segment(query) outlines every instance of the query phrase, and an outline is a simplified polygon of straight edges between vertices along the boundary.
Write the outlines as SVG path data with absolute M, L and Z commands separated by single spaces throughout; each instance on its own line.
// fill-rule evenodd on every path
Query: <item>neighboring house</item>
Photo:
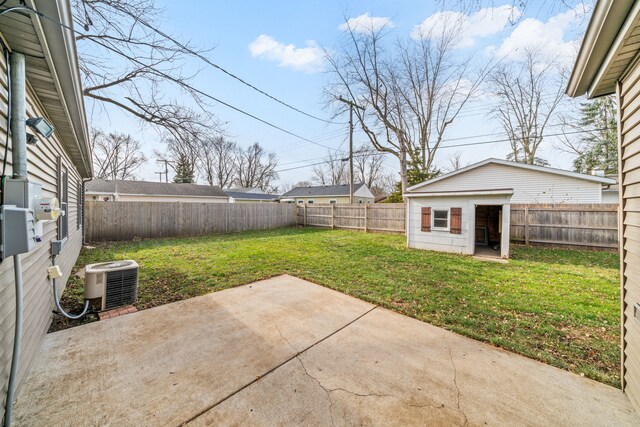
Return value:
M 618 176 L 616 175 L 606 175 L 606 177 L 615 181 L 615 184 L 606 184 L 602 186 L 602 203 L 606 203 L 619 204 L 619 187 L 617 182 Z
M 223 190 L 229 197 L 229 203 L 254 203 L 273 202 L 277 202 L 280 196 L 276 195 L 272 195 L 264 193 L 243 192 L 239 192 L 228 190 Z
M 217 186 L 189 184 L 125 180 L 103 180 L 95 179 L 86 183 L 85 188 L 85 200 L 92 201 L 123 201 L 166 202 L 199 203 L 229 203 L 229 196 Z
M 240 193 L 262 194 L 267 194 L 267 193 L 258 187 L 247 188 L 243 187 L 234 187 L 226 190 L 225 191 Z
M 567 88 L 567 94 L 573 97 L 586 95 L 591 98 L 607 95 L 616 94 L 618 109 L 619 172 L 620 236 L 622 324 L 622 373 L 622 388 L 636 409 L 640 412 L 640 108 L 640 63 L 638 59 L 640 51 L 640 1 L 599 0 L 595 6 Z
M 348 183 L 341 185 L 334 185 L 314 186 L 296 187 L 280 196 L 280 202 L 285 203 L 310 204 L 320 204 L 349 203 L 349 197 L 350 187 Z M 353 203 L 374 203 L 375 197 L 368 187 L 362 183 L 354 184 L 354 192 Z
M 608 178 L 525 164 L 491 158 L 408 188 L 405 196 L 407 200 L 407 243 L 409 247 L 467 254 L 479 253 L 509 258 L 510 203 L 602 203 L 602 185 L 612 185 L 616 182 Z
M 63 274 L 58 280 L 59 290 L 65 286 L 82 246 L 82 181 L 92 176 L 91 156 L 74 35 L 71 31 L 56 23 L 32 13 L 25 15 L 10 12 L 0 16 L 0 36 L 11 50 L 14 77 L 12 81 L 13 120 L 25 113 L 16 108 L 16 104 L 26 98 L 26 118 L 45 117 L 56 129 L 49 138 L 42 137 L 30 128 L 26 131 L 36 136 L 37 144 L 26 147 L 26 163 L 29 182 L 42 184 L 42 197 L 56 197 L 66 205 L 66 215 L 55 221 L 44 222 L 40 239 L 31 251 L 19 255 L 22 265 L 24 305 L 22 339 L 18 364 L 18 384 L 29 372 L 31 364 L 51 323 L 54 306 L 51 284 L 46 271 L 52 265 L 51 242 L 55 240 L 63 241 L 62 249 L 56 260 Z M 4 415 L 14 341 L 14 333 L 16 300 L 13 258 L 7 257 L 0 265 L 0 420 Z M 26 2 L 45 15 L 60 20 L 64 26 L 73 26 L 69 0 L 37 0 Z M 0 87 L 0 152 L 4 152 L 7 129 L 7 65 L 4 54 L 0 54 Z M 14 132 L 7 160 L 7 180 L 18 169 L 12 164 L 21 151 L 17 136 Z M 16 63 L 25 57 L 26 96 L 21 98 L 21 67 Z

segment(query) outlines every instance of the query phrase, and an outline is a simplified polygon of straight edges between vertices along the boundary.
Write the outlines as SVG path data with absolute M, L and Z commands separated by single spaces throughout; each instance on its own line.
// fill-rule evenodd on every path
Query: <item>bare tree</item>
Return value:
M 160 30 L 163 10 L 156 5 L 155 0 L 73 0 L 74 21 L 78 27 L 84 27 L 84 34 L 76 36 L 85 97 L 92 101 L 94 107 L 102 108 L 110 105 L 129 113 L 145 124 L 150 124 L 178 139 L 185 128 L 198 129 L 209 129 L 218 125 L 203 93 L 191 85 L 194 75 L 184 71 L 184 66 L 189 58 L 203 58 L 207 51 L 192 46 L 190 42 L 182 42 Z M 170 92 L 177 93 L 174 97 L 166 96 Z
M 361 128 L 377 151 L 394 154 L 399 159 L 402 192 L 408 187 L 408 168 L 415 168 L 417 173 L 411 175 L 418 180 L 424 180 L 432 170 L 434 158 L 447 128 L 452 124 L 467 101 L 474 95 L 486 73 L 486 68 L 475 73 L 470 69 L 471 60 L 452 54 L 458 39 L 459 22 L 447 22 L 438 33 L 424 33 L 407 41 L 398 41 L 392 44 L 387 41 L 388 28 L 372 29 L 365 32 L 360 28 L 353 28 L 345 21 L 349 30 L 347 39 L 336 54 L 326 53 L 334 80 L 326 88 L 327 97 L 330 101 L 340 94 L 365 107 L 364 111 L 354 109 Z
M 134 179 L 136 170 L 147 161 L 147 160 L 141 148 L 141 143 L 127 134 L 113 132 L 108 134 L 98 129 L 92 129 L 90 135 L 93 155 L 94 171 L 94 176 L 100 179 L 119 180 Z
M 281 194 L 282 194 L 286 193 L 294 188 L 299 187 L 307 187 L 311 186 L 311 182 L 309 181 L 300 181 L 294 184 L 290 182 L 284 182 L 282 183 L 278 186 L 277 191 Z
M 380 181 L 384 172 L 383 166 L 384 160 L 384 156 L 382 153 L 371 150 L 364 144 L 354 152 L 354 181 L 358 183 L 365 183 L 370 189 L 380 186 Z
M 243 150 L 239 150 L 237 157 L 237 173 L 235 183 L 241 187 L 250 188 L 257 187 L 266 192 L 273 191 L 272 183 L 278 178 L 278 174 L 275 169 L 277 166 L 277 159 L 275 153 L 269 153 L 257 142 Z
M 545 130 L 554 117 L 557 108 L 563 98 L 565 85 L 565 73 L 558 69 L 554 62 L 545 59 L 538 50 L 526 50 L 522 61 L 516 65 L 510 64 L 499 67 L 491 75 L 489 81 L 493 88 L 498 99 L 498 105 L 494 111 L 500 121 L 505 132 L 510 140 L 511 150 L 508 159 L 521 163 L 545 165 L 549 163 L 536 156 L 544 137 Z
M 222 136 L 204 138 L 201 142 L 198 151 L 199 161 L 198 163 L 200 172 L 210 185 L 216 185 L 222 188 L 227 188 L 231 186 L 234 180 L 236 171 L 237 145 L 233 142 L 227 140 Z
M 349 174 L 346 161 L 336 152 L 329 152 L 327 161 L 313 167 L 312 170 L 312 181 L 321 185 L 339 185 L 348 183 L 349 179 Z
M 449 160 L 449 165 L 447 169 L 448 172 L 453 172 L 458 170 L 469 165 L 467 164 L 469 163 L 463 164 L 462 157 L 462 152 L 459 151 L 454 153 L 449 157 L 448 162 Z

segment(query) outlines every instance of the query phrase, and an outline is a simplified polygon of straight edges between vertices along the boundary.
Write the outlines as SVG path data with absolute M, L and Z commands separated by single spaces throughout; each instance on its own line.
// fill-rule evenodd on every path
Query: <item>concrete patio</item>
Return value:
M 15 410 L 15 425 L 27 426 L 46 425 L 83 426 L 106 425 L 363 425 L 640 425 L 640 420 L 621 391 L 535 361 L 504 351 L 290 276 L 279 277 L 55 333 L 46 337 L 32 372 L 21 388 Z

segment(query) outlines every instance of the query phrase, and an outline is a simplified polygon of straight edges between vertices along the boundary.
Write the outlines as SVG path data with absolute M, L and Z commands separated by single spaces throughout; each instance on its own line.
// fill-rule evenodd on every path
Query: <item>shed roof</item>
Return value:
M 185 196 L 200 197 L 229 198 L 227 195 L 220 187 L 207 185 L 188 184 L 125 180 L 96 180 L 92 180 L 86 183 L 86 193 L 97 193 L 139 195 Z
M 614 93 L 616 84 L 635 57 L 640 47 L 640 2 L 615 0 L 599 0 L 596 4 L 582 43 L 566 92 L 569 96 L 576 97 L 586 94 L 590 97 L 596 97 Z
M 523 169 L 569 177 L 602 184 L 615 184 L 615 180 L 605 177 L 590 175 L 559 169 L 526 164 L 493 158 L 489 158 L 466 167 L 421 183 L 408 188 L 407 193 L 414 192 L 419 189 L 429 185 L 486 165 L 489 164 L 496 164 Z
M 327 197 L 332 196 L 349 196 L 350 188 L 349 184 L 343 184 L 341 185 L 328 185 L 318 186 L 296 187 L 285 193 L 280 197 L 299 197 L 314 196 L 318 197 L 325 196 Z M 354 184 L 354 193 L 364 186 L 364 183 Z
M 4 14 L 0 16 L 0 31 L 12 50 L 24 53 L 26 57 L 26 76 L 29 84 L 36 94 L 62 143 L 82 177 L 92 177 L 91 150 L 88 141 L 88 133 L 75 40 L 75 36 L 70 28 L 73 28 L 72 10 L 69 0 L 26 0 L 25 5 L 44 15 L 19 11 Z

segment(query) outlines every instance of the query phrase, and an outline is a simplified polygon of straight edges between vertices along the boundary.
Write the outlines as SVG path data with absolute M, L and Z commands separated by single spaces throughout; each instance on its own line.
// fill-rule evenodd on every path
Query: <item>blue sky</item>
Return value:
M 345 33 L 338 28 L 346 16 L 373 25 L 383 21 L 392 27 L 392 37 L 407 38 L 420 24 L 433 25 L 437 20 L 436 2 L 414 1 L 268 1 L 216 2 L 202 0 L 187 2 L 166 2 L 163 30 L 202 47 L 215 47 L 208 55 L 212 61 L 235 73 L 260 88 L 311 114 L 328 118 L 331 113 L 323 108 L 322 90 L 328 79 L 321 49 L 335 50 Z M 563 5 L 550 6 L 548 1 L 532 2 L 526 11 L 510 8 L 511 2 L 493 2 L 494 10 L 474 10 L 466 14 L 450 11 L 463 21 L 460 45 L 455 54 L 473 56 L 478 65 L 494 54 L 509 60 L 517 59 L 519 48 L 537 45 L 572 64 L 581 33 L 588 20 L 590 9 L 576 2 L 572 10 Z M 193 83 L 199 88 L 221 99 L 286 129 L 330 147 L 346 147 L 347 126 L 322 123 L 289 110 L 233 80 L 216 70 L 194 61 L 188 68 L 201 71 Z M 316 162 L 327 156 L 327 149 L 297 139 L 226 108 L 214 105 L 216 115 L 223 123 L 228 136 L 244 147 L 256 141 L 279 155 L 280 170 Z M 500 132 L 499 124 L 489 114 L 490 102 L 485 96 L 468 106 L 447 133 L 443 145 L 502 139 L 500 135 L 467 139 L 459 139 Z M 149 161 L 138 173 L 139 179 L 156 180 L 155 172 L 161 169 L 153 157 L 153 148 L 161 149 L 158 135 L 150 129 L 142 129 L 132 118 L 110 108 L 109 114 L 94 118 L 94 122 L 104 129 L 131 133 L 143 141 Z M 446 167 L 450 155 L 460 150 L 464 163 L 472 163 L 491 156 L 504 158 L 508 151 L 507 141 L 487 145 L 442 149 L 437 157 L 437 163 Z M 544 143 L 541 155 L 557 167 L 571 168 L 571 157 L 553 148 L 553 136 Z M 310 178 L 311 167 L 280 172 L 280 181 L 292 183 Z M 389 172 L 397 171 L 397 160 L 390 156 L 384 165 Z M 356 145 L 367 140 L 362 135 L 356 134 Z

